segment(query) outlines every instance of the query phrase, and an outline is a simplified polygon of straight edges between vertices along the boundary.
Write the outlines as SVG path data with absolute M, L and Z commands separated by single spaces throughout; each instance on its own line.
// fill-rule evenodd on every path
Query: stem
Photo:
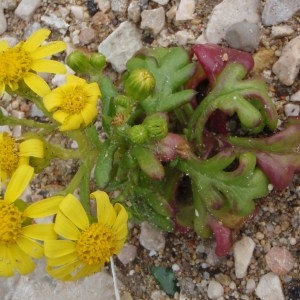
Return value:
M 89 175 L 88 171 L 89 171 L 85 166 L 85 171 L 81 181 L 80 184 L 80 201 L 81 203 L 88 215 L 90 215 L 90 198 L 89 193 L 90 195 L 89 182 Z
M 70 182 L 65 190 L 64 189 L 65 194 L 72 193 L 75 191 L 75 190 L 80 184 L 85 173 L 86 169 L 84 165 L 82 163 L 74 176 Z
M 69 149 L 61 148 L 60 146 L 49 144 L 51 143 L 47 143 L 47 147 L 50 152 L 50 155 L 56 158 L 59 158 L 64 160 L 73 159 L 78 159 L 82 157 L 82 154 L 80 150 L 78 149 Z

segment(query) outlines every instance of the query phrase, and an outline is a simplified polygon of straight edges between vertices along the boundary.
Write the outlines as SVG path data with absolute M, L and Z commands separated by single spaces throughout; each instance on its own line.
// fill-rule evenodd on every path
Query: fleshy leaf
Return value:
M 132 72 L 136 69 L 141 68 L 149 70 L 155 79 L 156 83 L 153 93 L 145 99 L 139 102 L 145 112 L 149 113 L 156 112 L 167 112 L 186 103 L 195 95 L 195 91 L 190 89 L 182 90 L 182 87 L 193 73 L 195 69 L 195 65 L 190 60 L 188 53 L 183 49 L 179 47 L 175 47 L 173 48 L 159 48 L 152 50 L 149 49 L 145 56 L 142 55 L 135 57 L 128 61 L 127 66 L 128 73 Z M 129 76 L 125 73 L 125 77 Z
M 231 116 L 236 112 L 243 127 L 254 133 L 260 132 L 266 125 L 272 130 L 276 129 L 278 117 L 276 109 L 270 98 L 268 96 L 267 89 L 263 81 L 256 79 L 252 79 L 242 80 L 246 76 L 247 70 L 240 64 L 232 63 L 227 65 L 218 77 L 214 89 L 202 101 L 195 110 L 191 118 L 189 125 L 190 130 L 194 130 L 194 136 L 199 144 L 202 145 L 202 136 L 204 128 L 209 118 L 215 111 L 219 110 Z
M 173 297 L 176 292 L 179 292 L 179 287 L 177 284 L 177 280 L 172 268 L 169 267 L 167 268 L 159 266 L 153 266 L 150 268 L 151 272 L 156 280 L 158 284 L 161 288 L 168 296 Z
M 269 137 L 262 138 L 230 137 L 226 140 L 231 144 L 255 153 L 257 159 L 257 163 L 267 176 L 270 181 L 277 190 L 281 190 L 287 187 L 292 181 L 294 174 L 300 171 L 300 155 L 299 151 L 300 147 L 300 123 L 289 124 L 281 131 Z

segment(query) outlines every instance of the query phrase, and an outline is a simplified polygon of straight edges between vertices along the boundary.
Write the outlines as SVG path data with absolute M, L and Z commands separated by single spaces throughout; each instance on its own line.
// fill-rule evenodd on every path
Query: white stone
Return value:
M 235 267 L 235 273 L 237 278 L 242 278 L 246 276 L 247 269 L 250 263 L 255 245 L 254 241 L 250 238 L 246 236 L 245 235 L 242 239 L 234 243 L 233 248 L 234 259 Z
M 177 45 L 182 46 L 186 45 L 194 40 L 196 38 L 193 35 L 193 34 L 186 30 L 180 30 L 182 31 L 177 31 L 175 34 L 176 42 L 177 40 Z
M 3 11 L 4 10 L 0 8 L 0 35 L 4 33 L 7 29 L 7 21 Z
M 300 11 L 300 1 L 298 0 L 266 0 L 262 14 L 262 21 L 264 25 L 268 26 L 278 24 L 282 22 L 286 21 L 292 17 L 299 9 Z
M 84 10 L 82 6 L 74 5 L 73 4 L 70 8 L 71 13 L 74 18 L 80 21 L 82 21 L 84 18 Z
M 291 26 L 287 25 L 279 25 L 275 26 L 272 26 L 271 36 L 274 38 L 281 38 L 290 35 L 294 32 L 294 30 Z
M 122 262 L 123 265 L 129 264 L 131 262 L 136 258 L 137 252 L 137 247 L 131 244 L 126 244 L 121 250 L 119 254 L 117 255 L 118 259 Z
M 289 86 L 293 84 L 299 72 L 300 66 L 300 36 L 297 37 L 288 42 L 288 43 L 283 49 L 280 57 L 277 61 L 273 66 L 272 70 L 277 76 L 281 83 L 285 84 L 285 85 Z
M 254 279 L 251 278 L 247 280 L 246 287 L 246 291 L 249 293 L 251 293 L 255 290 L 256 284 Z
M 139 239 L 140 244 L 146 249 L 151 251 L 152 250 L 160 252 L 165 248 L 165 237 L 163 233 L 163 232 L 153 225 L 147 222 L 142 222 L 141 225 L 141 230 L 140 234 Z
M 140 20 L 141 14 L 141 10 L 139 1 L 135 0 L 137 1 L 131 1 L 128 7 L 128 18 L 134 22 L 135 23 L 136 23 Z
M 99 52 L 106 56 L 107 61 L 111 63 L 113 68 L 118 72 L 123 72 L 126 68 L 126 64 L 129 59 L 138 51 L 143 47 L 141 39 L 141 34 L 135 25 L 132 22 L 126 21 L 121 23 L 119 27 L 101 43 L 98 47 Z M 130 43 L 128 42 L 130 39 Z
M 291 103 L 287 103 L 284 107 L 285 114 L 287 117 L 292 116 L 298 116 L 300 111 L 300 108 L 298 104 Z
M 298 91 L 292 95 L 291 96 L 290 100 L 293 101 L 300 101 L 300 90 Z
M 260 23 L 260 16 L 258 13 L 260 5 L 260 0 L 224 0 L 218 5 L 216 5 L 212 12 L 211 16 L 207 24 L 205 32 L 198 38 L 196 42 L 203 43 L 207 42 L 214 43 L 220 43 L 225 37 L 228 28 L 232 25 L 243 21 L 256 24 Z
M 20 18 L 26 21 L 30 20 L 36 10 L 41 4 L 42 1 L 40 0 L 22 0 L 17 7 L 15 11 L 15 15 L 16 15 Z
M 12 10 L 16 8 L 17 4 L 18 1 L 16 0 L 1 0 L 0 4 L 0 8 L 2 8 L 8 10 Z
M 261 277 L 256 289 L 256 295 L 262 300 L 285 300 L 280 279 L 278 276 L 271 272 L 266 274 Z
M 195 4 L 196 6 L 195 0 L 181 0 L 179 5 L 178 8 L 175 19 L 177 21 L 181 21 L 190 20 L 194 19 Z
M 141 18 L 142 18 L 140 27 L 143 29 L 147 29 L 151 30 L 154 35 L 156 35 L 162 30 L 165 25 L 165 11 L 163 7 L 159 7 L 159 8 L 148 10 L 143 10 L 141 14 Z
M 125 13 L 127 9 L 128 5 L 128 0 L 111 0 L 111 9 L 113 12 L 120 13 Z
M 104 13 L 110 10 L 111 6 L 111 1 L 109 0 L 97 0 L 98 6 L 99 9 Z
M 60 32 L 64 34 L 67 30 L 69 26 L 68 22 L 67 24 L 63 19 L 57 17 L 55 14 L 51 13 L 47 16 L 47 15 L 42 16 L 41 19 L 44 23 L 50 27 L 55 28 L 53 29 L 58 29 Z
M 207 294 L 209 299 L 217 299 L 223 296 L 224 294 L 224 289 L 222 285 L 218 282 L 214 280 L 211 280 L 208 286 Z
M 152 1 L 157 3 L 161 5 L 165 5 L 168 4 L 169 0 L 152 0 Z

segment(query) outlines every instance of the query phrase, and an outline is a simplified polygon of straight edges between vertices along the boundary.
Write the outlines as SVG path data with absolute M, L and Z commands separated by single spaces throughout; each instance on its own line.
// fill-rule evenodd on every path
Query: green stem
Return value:
M 85 210 L 89 217 L 91 215 L 90 206 L 90 198 L 89 179 L 89 174 L 87 168 L 86 168 L 85 172 L 82 178 L 82 180 L 80 184 L 80 201 Z
M 64 160 L 73 159 L 78 159 L 82 157 L 82 154 L 80 150 L 78 149 L 69 149 L 63 148 L 57 145 L 53 145 L 47 142 L 46 145 L 47 148 L 50 153 L 49 154 L 54 158 L 59 158 Z
M 82 163 L 74 176 L 70 182 L 65 190 L 64 189 L 65 194 L 73 193 L 78 186 L 79 186 L 81 182 L 83 177 L 84 177 L 86 170 L 86 168 Z

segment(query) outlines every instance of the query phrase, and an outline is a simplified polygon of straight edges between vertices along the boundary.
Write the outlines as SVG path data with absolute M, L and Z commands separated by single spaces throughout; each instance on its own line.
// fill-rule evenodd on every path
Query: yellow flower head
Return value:
M 33 175 L 34 171 L 32 167 L 27 165 L 23 165 L 18 168 L 11 178 L 3 198 L 0 198 L 0 269 L 0 276 L 4 276 L 8 277 L 14 275 L 15 271 L 16 271 L 24 275 L 29 273 L 36 267 L 32 259 L 42 257 L 44 253 L 42 245 L 36 240 L 55 239 L 56 237 L 53 224 L 32 224 L 31 215 L 30 211 L 26 212 L 30 206 L 24 210 L 20 209 L 16 202 L 16 201 L 23 192 L 31 179 Z
M 21 81 L 24 81 L 29 88 L 41 97 L 50 92 L 50 89 L 45 80 L 35 73 L 39 72 L 61 74 L 65 73 L 66 69 L 64 65 L 54 60 L 44 59 L 47 57 L 60 52 L 66 49 L 66 44 L 62 41 L 51 42 L 45 45 L 42 44 L 50 34 L 50 30 L 44 29 L 40 29 L 34 33 L 25 41 L 20 42 L 15 47 L 10 47 L 6 41 L 0 41 L 0 97 L 8 86 L 13 91 L 17 90 Z
M 18 167 L 25 164 L 29 166 L 30 157 L 44 158 L 44 146 L 43 142 L 39 139 L 31 138 L 20 142 L 20 143 L 7 133 L 5 132 L 0 134 L 0 181 L 6 184 L 8 180 Z
M 73 75 L 67 75 L 66 83 L 55 89 L 50 93 L 44 97 L 43 101 L 45 106 L 48 111 L 53 112 L 53 118 L 61 124 L 60 129 L 61 131 L 74 130 L 80 128 L 80 126 L 86 127 L 94 120 L 98 112 L 97 109 L 97 103 L 98 99 L 101 95 L 99 87 L 96 83 L 91 83 L 89 84 L 83 79 Z
M 78 200 L 72 194 L 68 194 L 59 205 L 59 209 L 56 216 L 54 228 L 56 232 L 62 239 L 45 241 L 45 254 L 48 266 L 46 267 L 49 274 L 55 278 L 63 280 L 75 280 L 92 274 L 101 270 L 105 263 L 109 261 L 110 257 L 115 254 L 119 253 L 125 242 L 128 232 L 127 223 L 128 215 L 124 207 L 119 204 L 112 205 L 106 192 L 96 191 L 90 195 L 96 199 L 97 207 L 97 222 L 91 224 L 84 209 Z

